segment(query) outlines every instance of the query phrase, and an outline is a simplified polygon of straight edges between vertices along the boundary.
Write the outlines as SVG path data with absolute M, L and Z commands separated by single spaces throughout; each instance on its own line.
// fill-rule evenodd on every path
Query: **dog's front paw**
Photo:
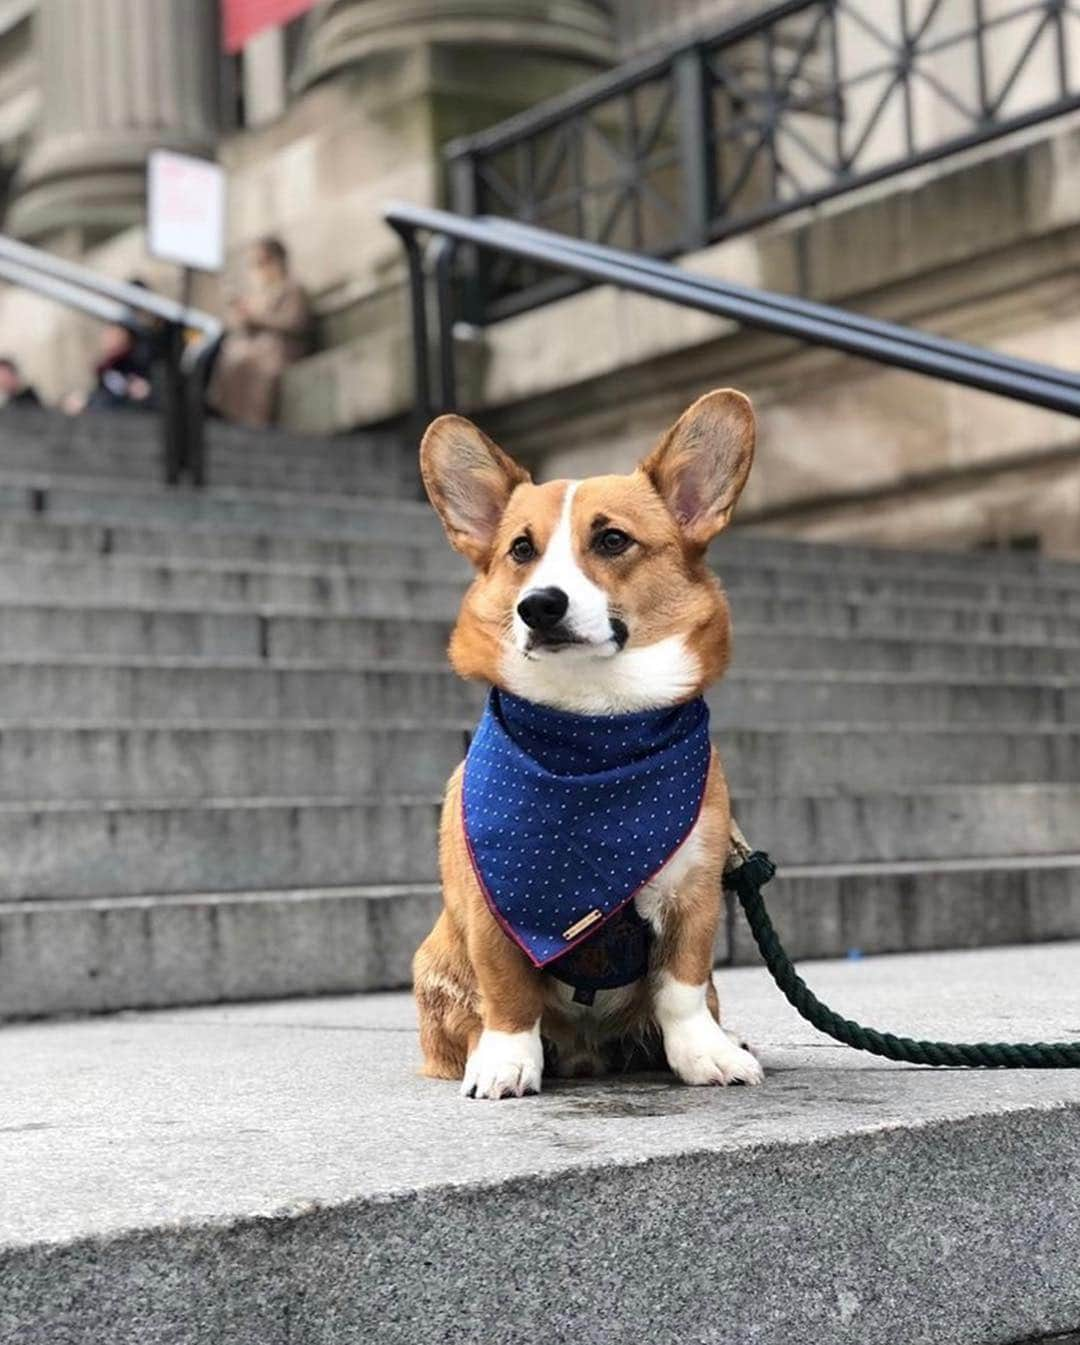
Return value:
M 682 1082 L 692 1085 L 725 1085 L 732 1084 L 757 1085 L 764 1082 L 764 1071 L 755 1056 L 747 1049 L 739 1045 L 706 1013 L 670 1027 L 665 1035 L 665 1052 L 671 1068 Z
M 489 1099 L 519 1097 L 540 1092 L 543 1063 L 543 1049 L 538 1026 L 534 1031 L 511 1033 L 488 1029 L 482 1032 L 476 1047 L 468 1059 L 461 1091 L 464 1096 Z

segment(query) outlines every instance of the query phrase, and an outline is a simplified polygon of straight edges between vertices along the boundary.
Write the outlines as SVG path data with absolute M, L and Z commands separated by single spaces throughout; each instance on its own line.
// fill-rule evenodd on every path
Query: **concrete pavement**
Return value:
M 759 967 L 720 975 L 729 1020 L 758 1047 L 770 1076 L 763 1090 L 693 1091 L 658 1077 L 552 1084 L 541 1098 L 492 1104 L 460 1100 L 453 1085 L 417 1079 L 412 1006 L 406 995 L 290 1001 L 10 1027 L 0 1042 L 0 1340 L 18 1345 L 136 1342 L 320 1342 L 535 1341 L 903 1345 L 907 1342 L 1005 1342 L 1080 1327 L 1080 1073 L 931 1071 L 891 1065 L 831 1044 L 797 1018 Z M 1080 1039 L 1080 943 L 808 964 L 806 977 L 827 1001 L 872 1025 L 917 1035 L 994 1039 Z

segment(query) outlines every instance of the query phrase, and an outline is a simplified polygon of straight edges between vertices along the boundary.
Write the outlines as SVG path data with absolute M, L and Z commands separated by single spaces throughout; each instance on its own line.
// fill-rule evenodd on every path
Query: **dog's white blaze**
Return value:
M 665 969 L 658 974 L 654 995 L 654 1013 L 662 1034 L 665 1053 L 672 1069 L 685 1083 L 699 1085 L 733 1083 L 758 1084 L 764 1081 L 764 1075 L 760 1065 L 754 1056 L 731 1040 L 710 1014 L 706 1001 L 706 984 L 691 985 L 678 981 Z
M 540 1092 L 543 1067 L 543 1050 L 540 1032 L 540 1020 L 538 1019 L 531 1030 L 514 1033 L 485 1028 L 467 1062 L 461 1090 L 463 1095 L 489 1099 L 497 1099 Z
M 523 598 L 532 591 L 552 587 L 561 589 L 568 596 L 569 604 L 564 624 L 573 635 L 596 646 L 611 645 L 614 651 L 607 594 L 588 578 L 578 563 L 575 553 L 572 520 L 573 501 L 580 482 L 572 481 L 567 484 L 558 523 L 526 589 L 519 596 Z M 515 610 L 514 622 L 515 640 L 519 649 L 525 649 L 529 630 Z M 559 651 L 556 657 L 567 651 Z

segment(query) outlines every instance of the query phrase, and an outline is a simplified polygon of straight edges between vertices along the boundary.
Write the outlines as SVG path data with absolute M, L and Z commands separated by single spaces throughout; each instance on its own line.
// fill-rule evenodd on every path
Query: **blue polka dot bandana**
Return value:
M 472 862 L 488 903 L 504 929 L 537 966 L 546 966 L 598 932 L 668 860 L 694 827 L 701 807 L 710 758 L 708 708 L 702 698 L 673 708 L 628 715 L 597 716 L 563 713 L 493 689 L 467 755 L 463 791 L 464 825 Z

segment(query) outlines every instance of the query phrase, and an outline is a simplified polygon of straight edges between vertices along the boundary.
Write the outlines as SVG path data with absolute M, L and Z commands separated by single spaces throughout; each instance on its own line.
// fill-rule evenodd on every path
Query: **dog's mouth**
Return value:
M 610 618 L 611 633 L 607 640 L 599 641 L 582 638 L 563 626 L 547 631 L 530 630 L 524 648 L 525 657 L 533 657 L 542 654 L 558 654 L 566 651 L 593 652 L 599 655 L 611 656 L 621 651 L 629 637 L 628 627 L 620 618 Z
M 567 634 L 530 632 L 527 638 L 525 646 L 525 654 L 531 654 L 542 652 L 548 652 L 555 653 L 574 648 L 581 649 L 592 647 L 592 642 Z

